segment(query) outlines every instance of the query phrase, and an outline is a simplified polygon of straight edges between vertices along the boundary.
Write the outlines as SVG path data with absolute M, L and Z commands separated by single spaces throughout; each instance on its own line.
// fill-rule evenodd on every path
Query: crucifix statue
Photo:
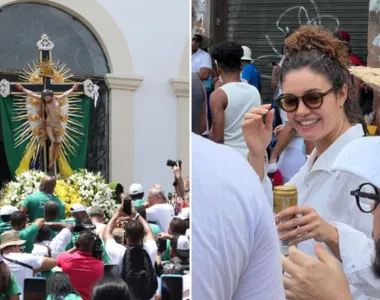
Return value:
M 54 95 L 53 90 L 45 89 L 41 92 L 41 96 L 31 91 L 26 89 L 20 84 L 16 84 L 16 88 L 21 91 L 25 93 L 30 97 L 38 99 L 42 99 L 42 104 L 45 110 L 46 116 L 43 126 L 45 127 L 47 135 L 50 141 L 49 154 L 49 164 L 48 169 L 52 170 L 57 159 L 62 138 L 62 126 L 60 120 L 60 111 L 61 103 L 68 100 L 66 98 L 71 95 L 74 91 L 78 89 L 78 85 L 76 84 L 69 90 L 58 96 Z
M 27 148 L 28 151 L 35 151 L 34 160 L 39 156 L 45 172 L 54 170 L 57 174 L 57 160 L 61 155 L 67 157 L 67 150 L 75 155 L 73 144 L 79 145 L 75 142 L 79 135 L 84 135 L 77 129 L 84 126 L 77 121 L 69 118 L 72 117 L 82 117 L 81 113 L 78 109 L 76 105 L 80 100 L 71 98 L 80 95 L 87 95 L 95 100 L 95 107 L 98 94 L 98 86 L 94 84 L 89 80 L 82 82 L 75 82 L 67 80 L 73 76 L 69 74 L 70 69 L 64 64 L 60 65 L 52 60 L 52 52 L 54 44 L 45 33 L 37 43 L 39 51 L 39 64 L 34 64 L 32 68 L 28 63 L 29 70 L 24 70 L 24 74 L 20 77 L 26 81 L 22 82 L 9 82 L 4 79 L 0 81 L 0 94 L 3 98 L 9 95 L 21 96 L 24 102 L 26 115 L 22 110 L 22 115 L 12 118 L 16 121 L 27 120 L 16 132 L 15 137 L 15 147 L 20 146 L 23 142 L 29 141 Z M 43 148 L 43 156 L 40 155 L 40 148 Z M 24 109 L 17 108 L 13 111 L 19 111 Z M 49 153 L 47 156 L 47 148 L 49 148 Z

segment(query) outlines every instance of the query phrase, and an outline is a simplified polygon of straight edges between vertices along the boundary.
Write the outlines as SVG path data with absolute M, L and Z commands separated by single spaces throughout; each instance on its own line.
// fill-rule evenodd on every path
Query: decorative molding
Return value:
M 132 91 L 136 91 L 136 90 L 141 84 L 144 79 L 144 77 L 140 76 L 122 75 L 110 74 L 106 74 L 105 76 L 105 80 L 108 88 L 111 89 L 127 90 Z
M 0 96 L 4 97 L 4 98 L 8 96 L 9 94 L 10 96 L 10 82 L 4 79 L 3 78 L 0 82 Z
M 190 86 L 189 83 L 189 79 L 185 78 L 173 78 L 169 80 L 174 92 L 177 97 L 189 97 L 190 95 L 189 90 Z
M 41 38 L 36 44 L 39 50 L 44 50 L 49 51 L 53 49 L 54 47 L 54 43 L 48 39 L 50 38 L 45 34 L 44 33 L 41 37 Z

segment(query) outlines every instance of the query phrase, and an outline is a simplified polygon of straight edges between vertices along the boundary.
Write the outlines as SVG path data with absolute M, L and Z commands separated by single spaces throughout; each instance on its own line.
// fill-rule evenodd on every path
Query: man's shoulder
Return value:
M 43 200 L 48 198 L 45 193 L 44 193 L 40 191 L 37 191 L 33 193 L 26 197 L 26 200 Z

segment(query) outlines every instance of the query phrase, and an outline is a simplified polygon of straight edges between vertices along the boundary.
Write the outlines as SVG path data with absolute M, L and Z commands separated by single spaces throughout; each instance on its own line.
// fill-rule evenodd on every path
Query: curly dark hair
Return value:
M 241 65 L 241 59 L 244 53 L 242 46 L 237 43 L 233 41 L 226 41 L 217 45 L 215 49 L 211 55 L 213 59 L 217 61 L 218 67 L 222 69 L 225 73 L 239 72 Z
M 77 290 L 72 287 L 71 282 L 68 275 L 66 273 L 60 272 L 54 272 L 49 278 L 47 282 L 47 295 L 50 295 L 52 300 L 58 300 L 58 297 L 65 297 L 70 294 L 74 294 L 80 296 L 80 295 Z
M 0 262 L 0 295 L 5 294 L 10 287 L 12 283 L 11 277 L 11 273 L 6 263 L 2 262 Z
M 355 98 L 355 93 L 352 79 L 348 70 L 349 62 L 349 54 L 347 48 L 346 43 L 337 38 L 333 33 L 326 30 L 320 26 L 307 25 L 301 27 L 286 38 L 284 49 L 285 58 L 279 76 L 281 83 L 289 72 L 306 67 L 316 73 L 324 76 L 329 81 L 332 86 L 338 86 L 334 93 L 337 95 L 346 83 L 348 90 L 347 99 L 344 104 L 344 108 L 348 121 L 352 124 L 361 123 L 365 134 L 368 135 L 368 130 L 365 124 L 363 116 L 360 108 L 358 99 Z

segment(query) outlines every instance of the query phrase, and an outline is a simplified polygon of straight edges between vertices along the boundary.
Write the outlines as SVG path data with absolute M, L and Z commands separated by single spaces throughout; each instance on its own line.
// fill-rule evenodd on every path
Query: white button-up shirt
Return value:
M 292 178 L 288 184 L 296 186 L 298 191 L 298 204 L 301 206 L 308 206 L 313 207 L 320 216 L 326 221 L 334 225 L 338 229 L 340 254 L 343 262 L 343 267 L 349 280 L 355 280 L 348 275 L 360 270 L 365 269 L 371 265 L 371 257 L 369 251 L 371 247 L 367 243 L 371 244 L 372 236 L 373 218 L 371 214 L 364 214 L 358 208 L 354 197 L 350 195 L 351 191 L 357 189 L 360 184 L 366 182 L 364 179 L 356 175 L 345 171 L 333 170 L 333 165 L 342 149 L 349 143 L 354 140 L 361 138 L 364 134 L 361 123 L 349 129 L 342 135 L 325 151 L 319 157 L 315 148 L 305 164 L 296 175 Z M 304 252 L 315 257 L 314 247 L 315 239 L 302 242 L 297 247 Z M 376 299 L 380 299 L 380 295 L 376 298 L 372 298 L 363 294 L 363 292 L 350 285 L 355 300 Z M 365 241 L 363 245 L 363 238 Z M 354 252 L 356 255 L 352 256 Z M 354 257 L 354 264 L 352 259 Z
M 377 299 L 380 297 L 380 279 L 375 278 L 370 264 L 375 259 L 375 248 L 373 239 L 367 237 L 364 233 L 354 229 L 344 224 L 337 224 L 337 227 L 351 234 L 346 236 L 347 240 L 343 238 L 339 241 L 343 248 L 341 252 L 343 264 L 349 283 L 359 290 L 353 292 L 355 298 L 356 294 L 363 293 L 367 296 L 374 297 L 369 299 Z M 333 167 L 333 170 L 345 171 L 361 177 L 367 182 L 371 183 L 380 188 L 380 137 L 365 137 L 349 143 L 339 155 Z M 362 206 L 367 205 L 369 209 L 368 203 L 361 203 Z M 358 299 L 368 299 L 363 296 Z

